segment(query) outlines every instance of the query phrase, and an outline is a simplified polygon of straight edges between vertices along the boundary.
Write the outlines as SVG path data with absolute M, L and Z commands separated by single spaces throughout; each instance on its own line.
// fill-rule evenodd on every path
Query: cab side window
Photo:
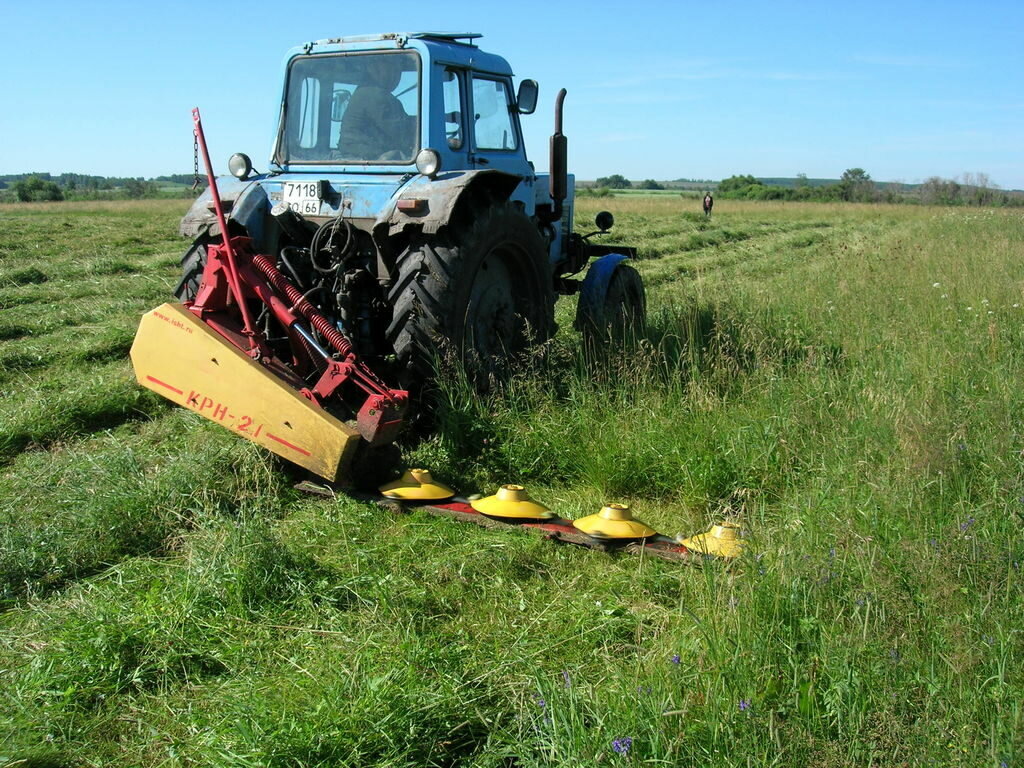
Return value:
M 488 150 L 515 150 L 519 146 L 511 114 L 512 96 L 505 82 L 481 76 L 474 76 L 473 81 L 473 98 L 475 145 L 477 149 Z
M 457 71 L 449 68 L 444 71 L 443 82 L 443 95 L 444 125 L 448 146 L 452 149 L 460 149 L 464 146 L 463 129 L 461 82 Z

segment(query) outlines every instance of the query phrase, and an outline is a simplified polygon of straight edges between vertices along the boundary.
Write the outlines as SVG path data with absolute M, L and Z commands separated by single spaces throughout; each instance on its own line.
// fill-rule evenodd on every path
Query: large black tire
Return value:
M 193 301 L 201 283 L 206 262 L 208 242 L 204 237 L 196 240 L 181 259 L 182 277 L 174 291 L 174 295 L 180 302 Z
M 490 381 L 508 376 L 511 362 L 532 344 L 546 341 L 553 332 L 554 286 L 544 245 L 535 225 L 522 213 L 509 204 L 490 207 L 475 218 L 467 231 L 445 231 L 437 235 L 415 237 L 398 261 L 398 275 L 388 295 L 393 312 L 387 333 L 397 358 L 401 383 L 412 390 L 421 393 L 432 375 L 435 359 L 451 353 L 461 359 L 479 387 L 486 388 Z

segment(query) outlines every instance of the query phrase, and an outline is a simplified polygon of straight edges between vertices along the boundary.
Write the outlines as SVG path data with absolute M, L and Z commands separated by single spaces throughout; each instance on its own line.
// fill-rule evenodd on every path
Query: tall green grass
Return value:
M 601 205 L 614 206 L 617 241 L 640 245 L 650 311 L 648 330 L 624 348 L 586 352 L 571 331 L 572 301 L 559 307 L 560 334 L 505 387 L 481 399 L 451 370 L 441 375 L 437 435 L 405 445 L 406 457 L 470 493 L 518 481 L 567 518 L 592 513 L 605 501 L 625 501 L 659 531 L 693 533 L 724 517 L 743 523 L 748 551 L 739 561 L 692 567 L 561 547 L 523 533 L 502 534 L 419 514 L 398 515 L 349 499 L 327 500 L 298 496 L 275 459 L 192 415 L 133 393 L 128 365 L 117 358 L 137 317 L 174 283 L 174 209 L 168 203 L 19 212 L 0 245 L 2 276 L 35 267 L 46 282 L 0 279 L 5 441 L 0 478 L 0 574 L 6 611 L 0 618 L 0 759 L 52 765 L 258 765 L 559 766 L 653 764 L 790 765 L 1016 765 L 1024 753 L 1021 561 L 1024 518 L 1021 247 L 1024 222 L 1000 212 L 721 202 L 707 223 L 678 198 L 581 200 L 579 228 Z M 146 242 L 104 247 L 131 230 Z M 64 215 L 83 236 L 58 238 Z M 139 289 L 104 293 L 108 279 Z M 110 420 L 81 418 L 90 406 Z

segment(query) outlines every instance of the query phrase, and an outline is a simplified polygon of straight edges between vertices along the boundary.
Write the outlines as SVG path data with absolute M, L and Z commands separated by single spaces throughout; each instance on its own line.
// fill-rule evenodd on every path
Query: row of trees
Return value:
M 984 173 L 965 173 L 959 181 L 935 176 L 918 185 L 877 184 L 863 168 L 852 168 L 845 170 L 837 183 L 812 185 L 804 174 L 799 174 L 793 187 L 765 183 L 751 175 L 734 175 L 718 183 L 715 192 L 718 197 L 736 199 L 812 201 L 882 202 L 897 203 L 912 202 L 941 205 L 1024 206 L 1024 194 L 1001 191 Z M 47 173 L 0 176 L 0 201 L 42 202 L 69 199 L 93 199 L 117 197 L 136 199 L 161 196 L 161 184 L 190 185 L 194 177 L 187 174 L 165 175 L 155 179 L 104 177 L 67 173 L 54 177 Z M 666 186 L 652 179 L 634 183 L 619 173 L 596 179 L 596 190 L 632 189 L 663 190 Z M 190 186 L 183 186 L 181 194 L 189 197 L 195 193 Z
M 735 175 L 716 183 L 707 181 L 707 187 L 723 198 L 761 200 L 791 200 L 795 201 L 916 203 L 940 205 L 1005 206 L 1024 206 L 1024 193 L 1002 191 L 985 173 L 965 173 L 958 179 L 945 179 L 935 176 L 915 185 L 886 182 L 876 183 L 862 167 L 847 168 L 837 182 L 820 179 L 810 179 L 804 174 L 798 174 L 795 179 L 758 179 L 751 175 Z M 619 173 L 597 178 L 592 188 L 579 188 L 576 193 L 582 196 L 605 196 L 618 189 L 643 189 L 656 190 L 676 187 L 675 181 L 664 184 L 650 179 L 634 183 Z
M 112 199 L 135 199 L 161 197 L 168 194 L 162 187 L 172 184 L 185 185 L 178 194 L 185 197 L 195 194 L 190 187 L 194 176 L 187 174 L 177 174 L 157 177 L 150 180 L 128 177 L 106 177 L 67 173 L 54 176 L 48 173 L 0 175 L 0 201 L 41 202 L 65 200 Z
M 852 168 L 845 171 L 838 183 L 812 186 L 803 174 L 798 176 L 794 187 L 768 185 L 751 175 L 741 175 L 729 177 L 718 184 L 716 192 L 719 197 L 741 199 L 800 200 L 866 202 L 882 201 L 885 197 L 867 172 L 860 168 Z
M 751 175 L 732 176 L 718 184 L 716 194 L 721 198 L 764 200 L 785 200 L 831 202 L 873 202 L 992 206 L 1024 206 L 1024 194 L 1002 191 L 991 182 L 986 174 L 964 174 L 961 181 L 932 177 L 918 185 L 906 185 L 889 183 L 877 184 L 863 168 L 846 169 L 837 183 L 812 186 L 804 175 L 798 176 L 794 187 L 765 184 Z
M 666 188 L 663 184 L 652 179 L 647 179 L 641 182 L 634 183 L 620 174 L 614 174 L 607 177 L 601 177 L 595 180 L 595 187 L 603 189 L 632 189 L 655 190 L 663 190 Z
M 1021 205 L 1024 201 L 1018 196 L 999 190 L 997 186 L 991 184 L 987 175 L 982 173 L 974 174 L 967 173 L 962 176 L 960 181 L 945 179 L 935 176 L 928 179 L 917 189 L 922 203 L 928 204 L 993 206 L 1012 205 Z

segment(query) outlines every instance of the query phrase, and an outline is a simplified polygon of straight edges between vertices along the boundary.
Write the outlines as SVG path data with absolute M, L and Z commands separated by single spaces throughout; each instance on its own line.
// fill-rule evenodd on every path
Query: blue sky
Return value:
M 270 152 L 284 51 L 303 41 L 368 32 L 426 30 L 483 32 L 482 48 L 506 56 L 517 75 L 541 82 L 541 106 L 525 120 L 529 150 L 539 169 L 545 168 L 554 97 L 560 86 L 568 89 L 564 130 L 570 141 L 570 170 L 583 180 L 619 172 L 631 179 L 722 178 L 731 175 L 837 177 L 848 167 L 862 167 L 877 180 L 910 182 L 982 172 L 1004 188 L 1024 188 L 1024 2 L 769 2 L 590 2 L 562 1 L 341 3 L 219 0 L 215 2 L 20 2 L 0 0 L 5 32 L 3 75 L 6 105 L 0 112 L 0 174 L 39 171 L 145 176 L 192 170 L 191 107 L 200 106 L 215 163 L 221 170 L 232 151 L 246 151 L 262 169 Z

